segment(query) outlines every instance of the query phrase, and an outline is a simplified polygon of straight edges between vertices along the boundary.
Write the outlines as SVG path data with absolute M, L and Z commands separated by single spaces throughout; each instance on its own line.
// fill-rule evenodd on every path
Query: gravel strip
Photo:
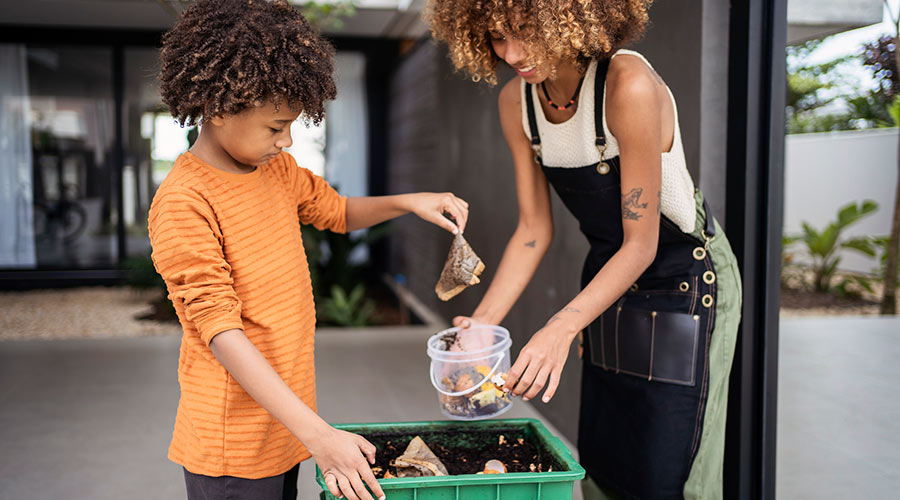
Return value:
M 177 336 L 182 334 L 180 324 L 174 323 L 134 319 L 150 312 L 149 302 L 155 298 L 158 291 L 136 291 L 126 287 L 86 287 L 78 288 L 16 292 L 0 292 L 0 341 L 21 340 L 43 340 L 89 338 L 119 338 L 153 336 Z M 878 306 L 869 304 L 855 307 L 819 307 L 809 303 L 809 307 L 798 309 L 782 307 L 781 312 L 782 317 L 815 316 L 878 316 Z
M 134 319 L 138 316 L 149 313 L 151 309 L 149 303 L 159 291 L 137 291 L 124 287 L 91 287 L 54 290 L 40 290 L 21 292 L 0 292 L 0 341 L 17 340 L 46 340 L 84 338 L 116 338 L 171 335 L 181 335 L 181 328 L 179 324 Z

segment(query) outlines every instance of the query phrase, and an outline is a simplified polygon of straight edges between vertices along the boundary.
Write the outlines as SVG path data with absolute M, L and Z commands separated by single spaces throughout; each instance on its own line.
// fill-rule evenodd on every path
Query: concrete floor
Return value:
M 172 336 L 136 339 L 2 342 L 0 350 L 0 499 L 121 499 L 140 500 L 185 498 L 181 469 L 165 459 L 178 396 L 176 373 L 179 339 Z M 900 319 L 861 318 L 783 319 L 779 370 L 778 497 L 787 499 L 896 498 L 900 488 L 900 399 L 897 388 L 900 372 Z M 444 419 L 427 378 L 428 363 L 423 343 L 434 328 L 424 327 L 401 330 L 323 330 L 318 337 L 317 354 L 320 414 L 332 423 Z M 318 498 L 311 461 L 301 468 L 300 499 Z M 539 417 L 531 404 L 518 401 L 504 417 Z
M 50 499 L 140 500 L 185 498 L 182 469 L 165 459 L 178 399 L 177 368 L 179 337 L 154 337 L 134 339 L 4 342 L 0 345 L 0 500 Z M 398 329 L 322 330 L 317 338 L 317 373 L 319 412 L 329 423 L 442 420 L 435 392 L 427 378 L 429 361 L 425 352 L 425 341 L 435 330 L 435 326 Z M 309 460 L 301 466 L 299 499 L 317 499 L 320 489 L 314 479 L 314 464 Z M 518 401 L 502 418 L 541 418 L 531 404 Z M 543 421 L 555 435 L 562 437 L 547 421 Z M 579 488 L 575 498 L 581 500 Z
M 900 499 L 900 357 L 900 318 L 856 317 L 824 318 L 794 318 L 781 320 L 779 371 L 777 449 L 777 496 L 786 499 Z

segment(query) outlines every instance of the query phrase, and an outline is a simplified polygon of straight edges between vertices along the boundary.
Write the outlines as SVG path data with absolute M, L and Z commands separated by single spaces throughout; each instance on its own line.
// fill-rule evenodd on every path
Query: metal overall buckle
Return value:
M 600 154 L 600 163 L 596 166 L 597 171 L 600 175 L 604 175 L 608 174 L 610 170 L 610 166 L 607 162 L 603 161 L 603 156 L 607 147 L 605 143 L 601 144 L 596 144 L 597 149 Z
M 538 144 L 531 144 L 531 147 L 533 151 L 534 155 L 533 160 L 534 158 L 535 163 L 540 164 L 541 162 L 542 152 L 540 143 L 536 143 Z
M 701 230 L 701 235 L 704 241 L 702 248 L 699 246 L 694 249 L 692 253 L 694 259 L 699 261 L 705 259 L 709 250 L 711 243 L 715 238 L 715 235 L 711 236 L 707 234 L 705 230 Z

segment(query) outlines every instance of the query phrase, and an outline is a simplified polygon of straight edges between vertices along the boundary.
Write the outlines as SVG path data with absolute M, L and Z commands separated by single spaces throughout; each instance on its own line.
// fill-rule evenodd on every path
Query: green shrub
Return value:
M 302 237 L 309 264 L 310 274 L 319 320 L 344 326 L 366 326 L 372 324 L 375 305 L 371 300 L 349 300 L 357 295 L 363 298 L 366 294 L 366 272 L 368 268 L 368 262 L 353 263 L 351 257 L 355 250 L 362 245 L 374 243 L 389 234 L 390 226 L 386 224 L 379 224 L 365 231 L 352 234 L 343 234 L 319 230 L 311 226 L 302 226 Z
M 813 276 L 813 287 L 815 291 L 822 292 L 834 291 L 840 293 L 847 290 L 848 283 L 846 279 L 840 283 L 837 288 L 833 288 L 831 281 L 842 258 L 837 254 L 840 249 L 850 249 L 872 257 L 876 255 L 876 239 L 871 237 L 861 237 L 846 239 L 841 238 L 843 231 L 865 217 L 870 215 L 878 209 L 877 203 L 871 200 L 865 200 L 861 204 L 851 203 L 839 209 L 836 220 L 831 222 L 822 231 L 814 228 L 806 222 L 802 222 L 803 234 L 783 237 L 783 245 L 790 246 L 801 242 L 812 262 Z M 871 285 L 867 283 L 856 283 L 864 288 L 871 289 Z
M 318 309 L 321 315 L 322 319 L 340 326 L 353 327 L 367 326 L 371 324 L 375 313 L 375 303 L 370 299 L 365 297 L 365 286 L 361 283 L 356 285 L 348 295 L 342 287 L 336 285 L 331 287 L 331 295 L 324 300 Z
M 121 266 L 127 273 L 126 284 L 132 288 L 144 290 L 156 288 L 165 290 L 166 286 L 162 278 L 157 272 L 150 256 L 135 256 L 124 260 Z

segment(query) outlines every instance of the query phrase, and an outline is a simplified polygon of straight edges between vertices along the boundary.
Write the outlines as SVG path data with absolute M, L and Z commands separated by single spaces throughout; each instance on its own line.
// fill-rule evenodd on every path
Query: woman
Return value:
M 547 403 L 556 391 L 572 340 L 583 330 L 583 368 L 579 436 L 580 459 L 591 477 L 582 485 L 588 498 L 721 498 L 727 387 L 740 311 L 741 291 L 738 269 L 727 239 L 709 212 L 686 167 L 674 99 L 667 86 L 640 54 L 620 48 L 641 35 L 647 20 L 648 0 L 568 1 L 430 0 L 425 16 L 436 38 L 447 43 L 453 65 L 470 73 L 473 79 L 496 83 L 496 67 L 502 60 L 518 74 L 500 90 L 499 107 L 502 129 L 513 157 L 519 210 L 519 223 L 507 246 L 493 281 L 472 316 L 454 318 L 454 324 L 465 326 L 473 322 L 500 323 L 526 287 L 551 241 L 553 225 L 548 184 L 553 186 L 591 244 L 582 275 L 582 290 L 529 339 L 510 371 L 505 387 L 527 400 L 541 395 Z

